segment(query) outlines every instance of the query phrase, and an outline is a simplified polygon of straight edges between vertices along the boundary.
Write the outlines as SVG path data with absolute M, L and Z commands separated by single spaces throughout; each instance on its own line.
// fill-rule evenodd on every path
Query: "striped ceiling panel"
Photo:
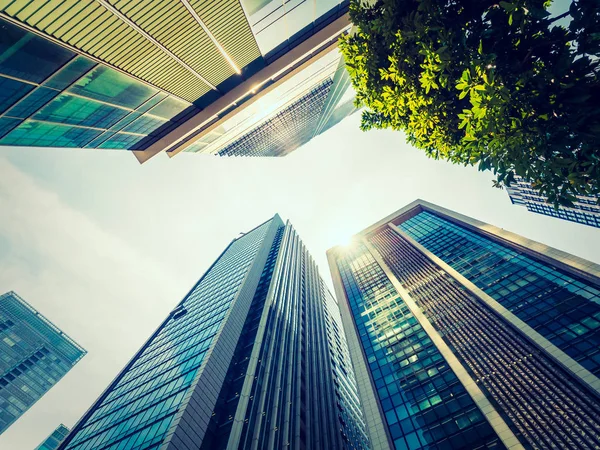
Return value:
M 217 40 L 239 68 L 243 68 L 261 56 L 261 54 L 243 9 L 239 0 L 190 0 L 191 5 L 210 30 Z
M 188 101 L 193 102 L 235 73 L 232 67 L 206 32 L 180 0 L 0 0 L 0 11 L 65 43 Z M 206 0 L 190 2 L 195 11 L 238 67 L 243 68 L 261 55 L 240 4 L 238 0 Z M 119 12 L 110 11 L 110 5 Z M 144 32 L 158 42 L 153 42 Z M 106 8 L 102 2 L 109 3 Z M 129 19 L 135 26 L 127 23 Z M 136 30 L 135 25 L 143 31 Z M 118 13 L 127 18 L 121 18 Z

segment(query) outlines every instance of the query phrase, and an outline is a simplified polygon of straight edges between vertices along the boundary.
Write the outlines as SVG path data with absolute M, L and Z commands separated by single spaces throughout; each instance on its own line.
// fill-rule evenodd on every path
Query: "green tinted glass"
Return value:
M 88 129 L 63 125 L 58 125 L 28 120 L 24 122 L 0 140 L 0 145 L 38 146 L 47 147 L 82 147 L 102 132 L 98 130 Z
M 75 83 L 68 91 L 94 99 L 133 109 L 135 109 L 157 92 L 157 90 L 137 81 L 132 78 L 117 71 L 104 66 L 98 66 L 89 72 Z
M 95 62 L 83 56 L 77 56 L 64 67 L 60 69 L 57 73 L 45 82 L 44 85 L 58 89 L 64 89 L 73 82 L 97 64 Z
M 115 107 L 88 99 L 61 94 L 37 113 L 33 117 L 34 119 L 100 128 L 108 128 L 128 114 L 128 110 Z

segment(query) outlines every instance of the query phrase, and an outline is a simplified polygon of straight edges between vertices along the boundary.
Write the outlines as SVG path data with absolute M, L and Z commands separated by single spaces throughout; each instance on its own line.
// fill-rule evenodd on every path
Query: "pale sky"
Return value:
M 181 154 L 171 159 L 162 153 L 141 167 L 128 151 L 0 148 L 0 293 L 14 290 L 89 351 L 88 355 L 0 438 L 0 450 L 32 450 L 62 422 L 71 428 L 128 360 L 225 247 L 241 231 L 247 231 L 277 212 L 285 219 L 290 219 L 316 260 L 326 281 L 331 282 L 324 251 L 417 198 L 423 199 L 593 261 L 600 263 L 600 230 L 527 212 L 524 208 L 511 205 L 506 192 L 492 188 L 492 174 L 429 159 L 422 153 L 406 145 L 402 134 L 390 131 L 358 131 L 359 114 L 353 116 L 287 157 L 270 159 L 222 158 L 207 155 Z

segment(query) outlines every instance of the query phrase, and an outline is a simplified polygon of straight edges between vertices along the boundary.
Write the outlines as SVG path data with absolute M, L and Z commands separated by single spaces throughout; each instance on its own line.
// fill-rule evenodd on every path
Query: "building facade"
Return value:
M 358 234 L 348 246 L 331 248 L 328 256 L 373 448 L 387 449 L 566 448 L 598 448 L 600 439 L 600 266 L 423 201 L 416 201 Z
M 353 112 L 353 93 L 336 45 L 338 37 L 349 30 L 348 0 L 293 0 L 288 2 L 247 0 L 202 1 L 198 0 L 83 0 L 75 2 L 68 0 L 9 0 L 0 4 L 0 145 L 110 149 L 130 149 L 141 163 L 164 149 L 170 157 L 182 151 L 227 155 L 276 156 L 287 154 Z M 248 153 L 254 146 L 260 150 Z
M 159 449 L 195 450 L 202 449 L 273 449 L 290 448 L 367 449 L 368 443 L 352 370 L 336 304 L 324 285 L 316 266 L 292 227 L 276 216 L 233 241 L 171 313 L 79 422 L 61 446 L 61 450 L 119 449 L 142 450 Z
M 23 414 L 68 372 L 87 352 L 21 298 L 12 291 L 0 296 L 0 433 L 2 433 Z
M 572 207 L 567 207 L 561 206 L 557 211 L 552 204 L 546 202 L 546 199 L 542 196 L 536 190 L 532 189 L 531 184 L 518 177 L 506 190 L 513 204 L 526 207 L 528 211 L 549 216 L 600 228 L 600 205 L 598 202 L 598 198 L 589 196 L 578 196 Z
M 57 450 L 60 444 L 68 434 L 70 430 L 64 424 L 60 424 L 54 432 L 34 450 Z

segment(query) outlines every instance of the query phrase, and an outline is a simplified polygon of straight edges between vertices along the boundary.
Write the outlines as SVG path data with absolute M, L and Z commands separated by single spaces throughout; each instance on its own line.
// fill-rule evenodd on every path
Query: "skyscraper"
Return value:
M 68 0 L 9 0 L 0 4 L 0 145 L 113 149 L 129 149 L 142 163 L 164 149 L 170 157 L 181 151 L 229 155 L 278 156 L 288 153 L 353 112 L 353 92 L 336 45 L 338 37 L 349 29 L 348 0 L 306 0 L 278 1 L 234 0 L 212 1 L 188 0 L 83 0 L 75 2 Z
M 15 293 L 9 292 L 0 296 L 0 434 L 4 431 L 24 413 L 70 370 L 87 352 Z
M 529 211 L 566 220 L 600 228 L 600 204 L 598 204 L 598 198 L 589 196 L 578 196 L 572 207 L 567 207 L 561 206 L 557 211 L 552 204 L 546 202 L 546 199 L 533 189 L 529 183 L 518 177 L 510 186 L 505 188 L 513 204 L 523 206 Z
M 600 266 L 423 201 L 416 201 L 358 234 L 350 245 L 331 249 L 328 256 L 343 319 L 373 448 L 411 449 L 416 448 L 599 448 L 600 436 Z
M 68 434 L 70 430 L 63 424 L 60 424 L 47 439 L 46 439 L 34 450 L 56 450 L 60 444 Z
M 134 449 L 145 450 L 158 448 L 183 450 L 256 448 L 271 449 L 291 448 L 366 449 L 368 444 L 351 366 L 334 299 L 326 289 L 314 263 L 290 224 L 284 225 L 278 215 L 233 241 L 170 314 L 79 422 L 60 448 L 66 450 Z

